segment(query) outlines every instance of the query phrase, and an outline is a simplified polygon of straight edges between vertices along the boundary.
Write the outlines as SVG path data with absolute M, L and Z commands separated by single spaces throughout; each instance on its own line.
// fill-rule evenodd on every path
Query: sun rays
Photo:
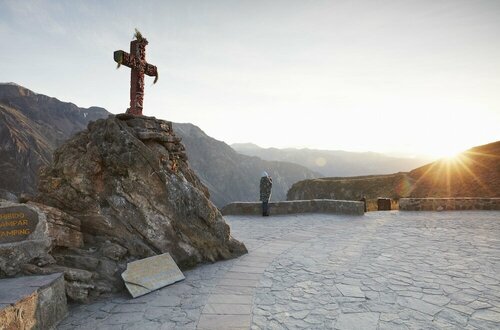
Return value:
M 491 170 L 488 167 L 489 160 L 495 160 L 499 158 L 497 155 L 470 150 L 451 156 L 445 157 L 425 167 L 413 171 L 410 175 L 416 180 L 411 190 L 410 195 L 414 195 L 420 197 L 454 197 L 459 196 L 466 197 L 489 196 L 494 196 L 495 194 L 484 181 L 484 172 Z

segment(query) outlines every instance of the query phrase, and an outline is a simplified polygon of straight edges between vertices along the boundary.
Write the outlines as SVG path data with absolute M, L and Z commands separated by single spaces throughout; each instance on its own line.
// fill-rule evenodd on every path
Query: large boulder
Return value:
M 37 202 L 58 208 L 80 220 L 84 246 L 80 248 L 68 248 L 60 247 L 53 253 L 58 265 L 89 271 L 93 274 L 93 287 L 85 287 L 84 290 L 95 290 L 103 292 L 123 287 L 119 276 L 128 262 L 162 253 L 169 252 L 182 270 L 200 263 L 236 257 L 247 252 L 244 245 L 231 237 L 229 228 L 218 209 L 209 201 L 208 191 L 189 167 L 183 146 L 173 132 L 171 123 L 149 117 L 134 117 L 127 115 L 117 115 L 88 124 L 88 129 L 80 133 L 56 150 L 52 164 L 41 172 Z

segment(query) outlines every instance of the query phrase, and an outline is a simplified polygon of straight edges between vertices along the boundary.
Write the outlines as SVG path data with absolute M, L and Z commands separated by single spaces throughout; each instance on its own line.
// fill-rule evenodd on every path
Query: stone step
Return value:
M 12 278 L 6 278 L 0 279 L 0 328 L 9 329 L 50 329 L 55 327 L 66 315 L 68 310 L 65 289 L 64 278 L 62 273 L 39 276 L 28 276 Z

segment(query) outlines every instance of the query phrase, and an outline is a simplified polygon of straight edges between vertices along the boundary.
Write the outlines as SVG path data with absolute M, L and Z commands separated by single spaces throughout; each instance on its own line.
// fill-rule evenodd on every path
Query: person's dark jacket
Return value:
M 272 179 L 271 178 L 267 176 L 268 177 L 261 177 L 260 184 L 260 201 L 264 202 L 268 202 L 271 196 L 272 183 Z

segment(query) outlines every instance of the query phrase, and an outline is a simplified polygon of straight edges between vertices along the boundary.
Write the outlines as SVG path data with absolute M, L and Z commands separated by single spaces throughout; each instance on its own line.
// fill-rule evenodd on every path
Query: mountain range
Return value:
M 71 103 L 63 102 L 51 97 L 35 93 L 23 87 L 13 83 L 0 84 L 0 188 L 18 195 L 22 193 L 32 194 L 36 192 L 38 172 L 40 167 L 48 164 L 51 160 L 53 151 L 75 133 L 84 129 L 90 121 L 105 117 L 109 114 L 105 109 L 96 107 L 87 108 L 81 108 Z
M 303 166 L 284 161 L 268 161 L 255 157 L 243 155 L 238 153 L 225 143 L 210 137 L 194 124 L 174 124 L 173 128 L 177 135 L 181 137 L 186 149 L 190 165 L 210 191 L 212 201 L 219 207 L 235 201 L 256 201 L 259 197 L 259 185 L 261 174 L 265 170 L 273 179 L 273 185 L 272 200 L 285 200 L 288 189 L 297 181 L 320 177 L 320 175 Z
M 63 102 L 55 98 L 36 93 L 14 83 L 0 84 L 0 85 L 0 189 L 5 197 L 11 193 L 18 196 L 23 193 L 36 194 L 39 169 L 51 162 L 54 150 L 75 133 L 86 128 L 89 122 L 108 117 L 111 113 L 100 107 L 81 108 L 71 103 Z M 258 185 L 262 171 L 266 171 L 274 178 L 273 199 L 280 200 L 285 199 L 288 190 L 294 182 L 321 176 L 305 167 L 287 162 L 267 161 L 254 157 L 239 154 L 228 145 L 208 136 L 199 128 L 191 124 L 174 124 L 175 133 L 182 138 L 187 150 L 190 165 L 208 188 L 211 194 L 211 199 L 217 207 L 221 207 L 232 201 L 258 201 Z
M 299 164 L 319 173 L 324 177 L 334 177 L 357 176 L 371 174 L 388 174 L 400 171 L 408 171 L 430 162 L 430 158 L 419 157 L 409 158 L 395 157 L 391 157 L 384 154 L 371 152 L 352 152 L 337 150 L 323 150 L 303 148 L 304 149 L 288 148 L 284 149 L 272 148 L 262 148 L 252 143 L 237 143 L 230 145 L 239 153 L 272 161 L 284 161 Z
M 397 198 L 408 196 L 423 197 L 438 196 L 483 196 L 500 197 L 500 142 L 474 148 L 464 153 L 453 163 L 443 160 L 421 166 L 425 159 L 409 159 L 390 157 L 381 154 L 305 149 L 264 149 L 252 144 L 238 144 L 230 146 L 207 135 L 198 127 L 192 124 L 174 124 L 174 130 L 185 145 L 190 166 L 209 189 L 212 201 L 218 208 L 235 201 L 258 201 L 259 179 L 263 170 L 267 171 L 274 179 L 272 200 L 321 198 L 358 199 L 362 194 L 371 199 L 380 196 Z M 37 194 L 38 170 L 51 162 L 53 152 L 75 133 L 85 129 L 91 121 L 108 117 L 111 113 L 100 107 L 82 108 L 70 103 L 37 93 L 13 83 L 0 84 L 0 198 L 10 197 L 24 193 Z M 384 175 L 354 176 L 379 173 Z
M 352 200 L 359 200 L 362 195 L 372 201 L 380 197 L 386 197 L 397 199 L 404 197 L 500 197 L 500 141 L 472 148 L 453 158 L 445 158 L 417 168 L 408 172 L 401 172 L 385 175 L 376 175 L 353 177 L 341 177 L 321 178 L 301 181 L 294 184 L 287 194 L 287 200 L 293 200 L 323 198 L 330 198 Z

